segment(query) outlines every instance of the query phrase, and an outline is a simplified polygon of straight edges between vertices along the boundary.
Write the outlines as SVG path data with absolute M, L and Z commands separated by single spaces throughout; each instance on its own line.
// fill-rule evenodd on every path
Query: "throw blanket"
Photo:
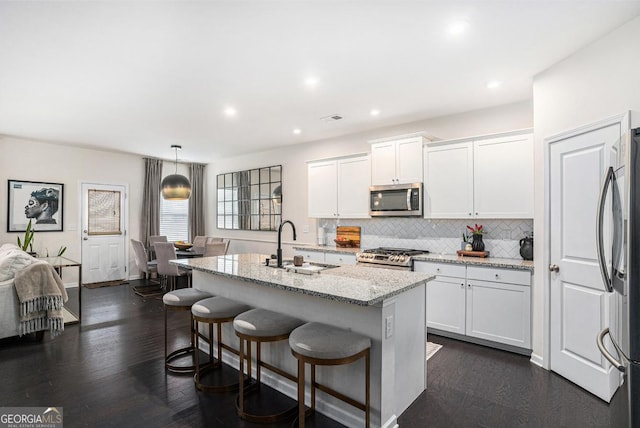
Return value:
M 20 303 L 20 334 L 26 334 L 49 328 L 53 338 L 64 330 L 64 325 L 62 311 L 64 302 L 69 299 L 61 279 L 50 264 L 41 261 L 37 261 L 17 272 L 15 276 L 15 287 Z

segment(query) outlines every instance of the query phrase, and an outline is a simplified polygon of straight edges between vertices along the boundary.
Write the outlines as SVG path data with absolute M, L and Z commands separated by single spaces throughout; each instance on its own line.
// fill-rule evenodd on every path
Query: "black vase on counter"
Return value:
M 520 245 L 520 254 L 524 260 L 533 260 L 533 237 L 527 237 L 523 238 L 519 241 Z
M 473 237 L 472 246 L 472 250 L 475 251 L 484 251 L 485 247 L 485 245 L 483 241 L 482 234 L 474 234 Z

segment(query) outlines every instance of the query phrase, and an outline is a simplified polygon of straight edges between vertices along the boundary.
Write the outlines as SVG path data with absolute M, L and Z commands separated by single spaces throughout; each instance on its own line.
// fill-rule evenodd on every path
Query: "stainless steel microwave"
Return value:
M 422 216 L 423 208 L 422 191 L 423 187 L 422 183 L 407 183 L 409 184 L 386 185 L 374 186 L 370 187 L 370 216 Z

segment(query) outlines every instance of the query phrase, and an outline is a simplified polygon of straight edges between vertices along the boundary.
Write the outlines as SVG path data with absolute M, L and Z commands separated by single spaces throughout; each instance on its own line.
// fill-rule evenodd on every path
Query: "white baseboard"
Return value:
M 531 354 L 530 362 L 543 368 L 544 368 L 543 364 L 544 362 L 543 358 L 540 356 L 534 353 Z
M 65 289 L 70 288 L 76 288 L 78 287 L 78 283 L 76 282 L 72 282 L 74 283 L 64 283 L 64 287 Z
M 351 410 L 351 406 L 345 403 L 344 408 L 327 401 L 323 392 L 316 390 L 316 410 L 320 413 L 348 427 L 357 427 L 364 426 L 365 420 L 363 412 L 354 408 L 352 413 L 346 409 Z M 274 373 L 268 370 L 261 370 L 261 382 L 279 391 L 290 398 L 297 401 L 297 385 L 289 380 Z M 239 366 L 239 360 L 238 356 L 223 349 L 223 362 L 228 365 L 237 369 Z M 396 415 L 394 415 L 381 427 L 386 428 L 398 428 Z M 208 349 L 208 345 L 203 339 L 199 339 L 200 350 L 207 354 Z M 310 401 L 310 391 L 308 387 L 305 393 L 305 399 L 308 404 Z M 252 364 L 252 374 L 255 379 L 256 371 L 255 364 Z M 213 352 L 217 355 L 217 347 L 215 344 Z M 375 425 L 372 419 L 372 425 Z
M 397 416 L 394 414 L 388 421 L 383 424 L 382 423 L 382 428 L 397 428 L 399 427 L 397 419 Z

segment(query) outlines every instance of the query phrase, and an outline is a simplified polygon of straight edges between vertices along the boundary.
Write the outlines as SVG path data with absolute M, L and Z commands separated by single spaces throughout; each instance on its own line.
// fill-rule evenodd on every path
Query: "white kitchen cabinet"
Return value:
M 533 218 L 533 135 L 527 131 L 510 133 L 501 136 L 473 138 L 433 143 L 425 146 L 424 155 L 425 173 L 424 171 L 425 218 Z
M 427 283 L 426 299 L 427 315 L 427 327 L 464 335 L 466 326 L 466 269 L 464 265 L 415 261 L 414 266 L 415 271 L 423 272 L 436 275 L 435 279 Z
M 304 261 L 311 262 L 317 262 L 338 265 L 356 265 L 356 258 L 355 254 L 345 253 L 328 252 L 316 250 L 304 250 L 299 248 L 294 250 L 296 255 L 303 255 Z
M 308 217 L 325 218 L 339 217 L 344 218 L 369 218 L 370 160 L 368 155 L 357 156 L 310 162 L 308 164 Z
M 324 255 L 325 263 L 329 264 L 348 265 L 356 265 L 356 258 L 355 254 L 336 253 L 330 252 L 326 252 Z
M 413 137 L 402 138 L 391 140 L 379 140 L 371 141 L 371 185 L 387 185 L 422 182 L 423 179 L 422 148 L 426 140 L 423 136 L 411 136 Z
M 436 275 L 435 279 L 427 283 L 426 301 L 427 313 L 427 327 L 441 333 L 446 332 L 454 333 L 456 338 L 471 340 L 475 338 L 495 343 L 508 345 L 522 349 L 531 349 L 531 327 L 530 290 L 531 276 L 530 271 L 470 266 L 459 264 L 415 261 L 415 270 Z
M 533 136 L 530 132 L 526 134 L 486 139 L 474 142 L 474 213 L 476 218 L 533 218 Z
M 424 206 L 425 218 L 473 218 L 474 183 L 473 176 L 473 141 L 466 142 L 431 146 L 427 145 L 424 150 Z
M 467 271 L 466 316 L 466 335 L 527 349 L 531 348 L 530 277 L 528 272 L 511 271 L 499 269 L 468 267 Z M 476 279 L 478 277 L 492 277 L 496 281 L 488 281 Z M 507 281 L 515 281 L 520 283 L 511 283 Z
M 305 262 L 315 262 L 324 263 L 325 261 L 325 254 L 324 252 L 314 251 L 308 251 L 296 249 L 295 251 L 295 255 L 302 255 Z

